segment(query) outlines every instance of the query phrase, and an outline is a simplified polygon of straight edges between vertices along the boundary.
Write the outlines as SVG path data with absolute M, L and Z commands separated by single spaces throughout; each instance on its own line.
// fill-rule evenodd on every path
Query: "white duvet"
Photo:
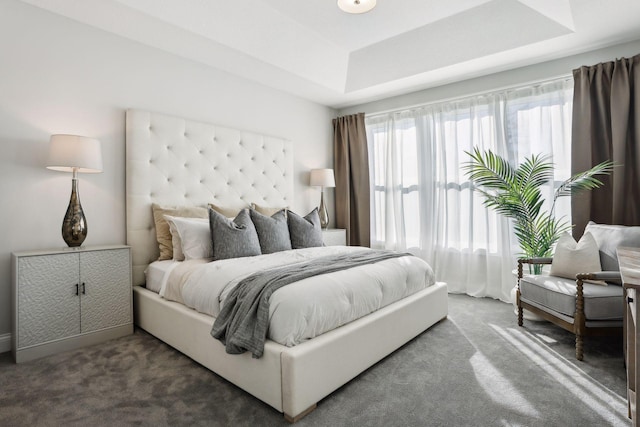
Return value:
M 286 346 L 293 346 L 366 315 L 429 286 L 435 282 L 433 271 L 426 262 L 416 257 L 406 256 L 308 278 L 279 289 L 271 295 L 269 312 L 270 320 L 268 338 Z M 176 300 L 200 312 L 214 316 L 218 315 L 227 295 L 240 280 L 249 275 L 269 268 L 304 261 L 326 255 L 371 250 L 359 247 L 332 246 L 285 251 L 266 255 L 209 262 L 182 262 L 181 266 L 172 270 L 171 275 L 160 291 L 160 295 L 168 299 Z

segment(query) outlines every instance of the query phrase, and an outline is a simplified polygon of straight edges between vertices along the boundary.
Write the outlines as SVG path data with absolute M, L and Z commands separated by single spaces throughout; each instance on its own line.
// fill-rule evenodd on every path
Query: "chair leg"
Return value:
M 519 285 L 516 291 L 516 301 L 518 312 L 518 326 L 522 327 L 523 325 L 523 309 L 520 303 L 520 292 Z M 521 264 L 520 266 L 520 271 L 521 269 Z
M 581 275 L 577 275 L 576 286 L 576 310 L 574 316 L 574 331 L 576 335 L 576 360 L 583 361 L 583 334 L 585 333 L 586 321 L 584 310 L 583 281 Z
M 580 361 L 584 360 L 583 359 L 583 336 L 579 334 L 576 334 L 576 359 Z
M 518 326 L 522 327 L 523 325 L 523 308 L 520 306 L 518 306 Z

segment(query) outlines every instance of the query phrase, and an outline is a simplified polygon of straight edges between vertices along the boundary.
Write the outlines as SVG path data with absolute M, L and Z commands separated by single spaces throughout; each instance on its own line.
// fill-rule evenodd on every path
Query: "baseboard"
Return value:
M 11 351 L 11 335 L 12 334 L 8 333 L 6 334 L 0 335 L 0 353 Z

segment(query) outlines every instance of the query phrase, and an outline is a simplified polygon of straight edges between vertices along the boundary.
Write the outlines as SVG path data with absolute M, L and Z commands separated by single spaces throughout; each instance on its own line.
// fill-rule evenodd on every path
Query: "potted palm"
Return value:
M 578 191 L 590 190 L 602 186 L 602 182 L 595 176 L 602 174 L 609 174 L 613 168 L 613 162 L 607 161 L 599 164 L 586 171 L 576 174 L 563 182 L 555 191 L 550 210 L 546 211 L 542 209 L 544 201 L 540 188 L 553 179 L 553 164 L 547 155 L 531 155 L 515 168 L 506 160 L 490 150 L 482 152 L 476 147 L 473 152 L 467 152 L 471 160 L 463 165 L 468 177 L 484 197 L 484 205 L 513 220 L 515 234 L 521 250 L 520 256 L 529 258 L 538 257 L 551 257 L 554 245 L 563 232 L 571 230 L 572 226 L 564 218 L 555 218 L 555 205 L 558 198 L 570 195 Z M 542 265 L 534 265 L 533 274 L 540 274 Z

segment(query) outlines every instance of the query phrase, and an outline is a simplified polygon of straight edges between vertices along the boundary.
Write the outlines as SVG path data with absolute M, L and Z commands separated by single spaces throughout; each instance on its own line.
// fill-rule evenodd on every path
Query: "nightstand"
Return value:
M 324 242 L 326 246 L 346 245 L 346 229 L 323 229 L 322 232 Z
M 121 245 L 113 246 L 66 248 L 55 250 L 20 252 L 12 254 L 12 290 L 13 294 L 12 315 L 12 352 L 17 363 L 127 335 L 133 333 L 131 262 L 130 247 Z
M 640 337 L 638 333 L 638 318 L 640 314 L 638 300 L 640 296 L 640 250 L 636 248 L 619 247 L 617 251 L 619 266 L 623 284 L 625 305 L 624 318 L 624 340 L 625 362 L 627 373 L 627 385 L 628 413 L 633 426 L 638 425 L 637 413 L 640 402 L 640 394 L 638 388 L 640 384 L 640 369 L 638 365 L 638 359 L 640 355 Z

